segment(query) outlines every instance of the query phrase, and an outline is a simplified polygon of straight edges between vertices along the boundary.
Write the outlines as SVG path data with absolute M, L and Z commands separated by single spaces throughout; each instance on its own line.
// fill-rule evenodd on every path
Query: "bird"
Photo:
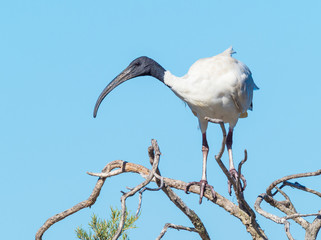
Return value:
M 184 76 L 178 77 L 172 74 L 169 70 L 165 70 L 161 65 L 151 58 L 144 56 L 135 59 L 103 89 L 97 100 L 94 109 L 93 116 L 95 119 L 99 107 L 106 96 L 115 88 L 126 81 L 141 76 L 151 76 L 157 79 L 173 91 L 175 95 L 186 103 L 197 118 L 202 135 L 202 176 L 200 182 L 192 182 L 186 185 L 185 193 L 191 185 L 195 184 L 200 186 L 200 205 L 206 187 L 209 187 L 214 197 L 216 196 L 212 186 L 207 183 L 207 160 L 209 149 L 206 133 L 208 125 L 208 118 L 215 119 L 223 122 L 229 124 L 228 134 L 226 140 L 226 146 L 228 151 L 229 163 L 229 172 L 234 179 L 239 178 L 238 173 L 234 166 L 232 150 L 233 130 L 237 123 L 239 118 L 244 118 L 248 116 L 247 111 L 253 109 L 253 91 L 259 89 L 254 82 L 250 69 L 243 63 L 232 56 L 236 52 L 230 47 L 216 56 L 199 59 L 192 65 Z

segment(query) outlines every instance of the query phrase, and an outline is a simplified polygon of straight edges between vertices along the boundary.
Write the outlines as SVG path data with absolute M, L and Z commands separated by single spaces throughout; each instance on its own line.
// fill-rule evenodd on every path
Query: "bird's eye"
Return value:
M 135 65 L 136 66 L 140 66 L 142 64 L 139 62 L 135 62 L 134 66 Z

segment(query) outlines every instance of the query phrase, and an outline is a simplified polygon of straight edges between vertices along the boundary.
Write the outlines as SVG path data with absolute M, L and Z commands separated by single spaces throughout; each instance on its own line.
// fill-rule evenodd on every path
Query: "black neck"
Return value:
M 164 83 L 164 79 L 165 69 L 159 64 L 155 61 L 153 59 L 153 62 L 151 66 L 149 67 L 151 67 L 150 71 L 150 75 L 156 78 L 162 82 Z

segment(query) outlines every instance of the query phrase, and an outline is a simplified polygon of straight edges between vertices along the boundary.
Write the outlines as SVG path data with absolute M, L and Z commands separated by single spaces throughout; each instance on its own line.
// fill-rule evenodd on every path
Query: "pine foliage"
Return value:
M 94 213 L 89 224 L 88 222 L 89 228 L 88 232 L 81 227 L 79 227 L 75 230 L 77 235 L 78 239 L 85 240 L 111 240 L 118 228 L 119 223 L 121 216 L 121 210 L 115 209 L 111 207 L 111 211 L 110 218 L 107 220 L 98 218 Z M 126 231 L 130 229 L 136 228 L 135 222 L 138 218 L 126 211 L 126 218 L 123 230 L 120 239 L 125 240 L 129 239 Z

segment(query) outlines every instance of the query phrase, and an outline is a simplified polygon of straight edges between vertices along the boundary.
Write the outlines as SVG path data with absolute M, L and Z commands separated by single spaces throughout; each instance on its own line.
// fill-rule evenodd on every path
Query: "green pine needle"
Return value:
M 121 210 L 115 209 L 110 207 L 111 210 L 110 217 L 107 221 L 104 219 L 100 219 L 94 214 L 92 215 L 91 222 L 88 223 L 89 227 L 88 233 L 82 227 L 78 227 L 75 231 L 78 239 L 83 240 L 108 240 L 112 239 L 118 228 L 121 216 Z M 135 222 L 139 218 L 131 214 L 130 212 L 126 211 L 125 219 L 125 223 L 122 232 L 121 236 L 120 236 L 122 240 L 129 240 L 127 233 L 128 230 L 136 228 Z

